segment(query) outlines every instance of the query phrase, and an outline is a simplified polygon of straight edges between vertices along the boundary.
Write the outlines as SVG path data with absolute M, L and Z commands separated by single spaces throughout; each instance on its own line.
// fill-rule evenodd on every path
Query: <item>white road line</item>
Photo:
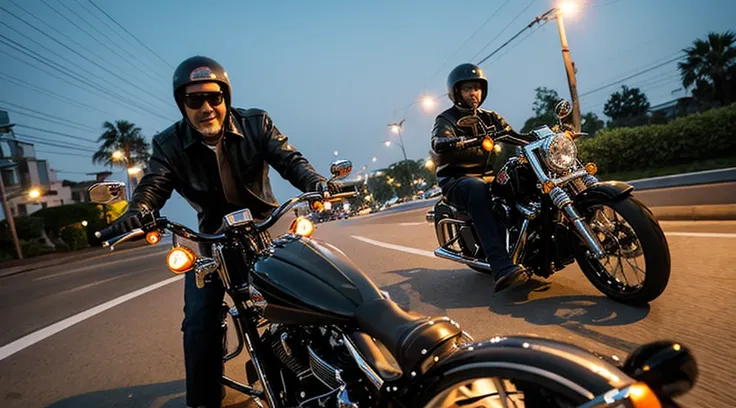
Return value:
M 403 222 L 398 224 L 401 226 L 414 226 L 428 224 L 427 222 Z
M 56 277 L 61 276 L 92 269 L 98 269 L 105 268 L 111 265 L 128 262 L 155 256 L 160 256 L 168 251 L 168 249 L 165 250 L 143 255 L 132 255 L 123 259 L 102 264 L 96 264 L 88 266 L 70 270 L 65 271 L 33 279 L 35 281 L 40 281 Z M 164 261 L 162 256 L 162 265 L 164 265 L 165 259 Z
M 438 259 L 433 252 L 424 250 L 392 244 L 387 243 L 370 239 L 365 237 L 360 236 L 352 235 L 352 237 L 358 240 L 374 245 L 381 247 L 423 256 Z
M 4 346 L 0 347 L 0 361 L 1 361 L 22 350 L 55 334 L 76 324 L 118 305 L 161 287 L 182 279 L 185 275 L 179 275 L 127 294 L 82 312 L 39 330 L 23 337 Z
M 687 232 L 665 232 L 665 235 L 674 236 L 700 237 L 713 238 L 736 238 L 736 233 L 709 233 Z

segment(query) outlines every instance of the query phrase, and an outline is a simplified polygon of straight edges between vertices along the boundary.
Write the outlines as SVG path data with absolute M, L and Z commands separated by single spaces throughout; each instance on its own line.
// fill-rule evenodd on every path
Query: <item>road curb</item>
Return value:
M 678 221 L 719 220 L 736 220 L 736 204 L 722 204 L 720 205 L 705 205 L 683 206 L 668 206 L 650 207 L 657 220 Z

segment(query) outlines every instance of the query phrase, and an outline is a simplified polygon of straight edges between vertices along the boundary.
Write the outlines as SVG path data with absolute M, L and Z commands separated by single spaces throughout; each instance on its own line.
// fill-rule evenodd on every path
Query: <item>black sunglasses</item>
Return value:
M 188 93 L 184 95 L 184 104 L 191 109 L 199 109 L 206 100 L 210 107 L 214 107 L 220 105 L 223 101 L 223 92 L 219 92 L 208 92 Z

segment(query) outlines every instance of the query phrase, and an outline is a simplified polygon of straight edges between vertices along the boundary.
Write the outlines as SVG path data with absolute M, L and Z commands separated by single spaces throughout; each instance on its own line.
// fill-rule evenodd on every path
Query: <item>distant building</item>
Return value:
M 649 111 L 652 116 L 663 116 L 669 119 L 688 115 L 697 112 L 697 105 L 694 98 L 690 96 L 686 97 L 682 97 L 663 103 L 649 107 Z
M 18 140 L 13 131 L 14 124 L 10 122 L 8 113 L 0 109 L 0 162 L 4 163 L 0 171 L 5 188 L 6 197 L 11 213 L 15 216 L 29 215 L 40 209 L 72 203 L 71 189 L 57 179 L 55 171 L 51 170 L 46 160 L 40 160 L 36 158 L 34 145 Z M 37 197 L 33 197 L 28 194 L 33 190 L 39 193 Z

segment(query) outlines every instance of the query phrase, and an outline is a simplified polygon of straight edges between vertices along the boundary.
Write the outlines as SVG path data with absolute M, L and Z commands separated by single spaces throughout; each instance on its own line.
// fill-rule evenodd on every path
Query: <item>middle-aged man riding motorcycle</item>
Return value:
M 448 95 L 454 105 L 436 117 L 432 133 L 431 146 L 436 159 L 436 174 L 443 193 L 449 203 L 469 213 L 477 227 L 477 234 L 492 270 L 495 281 L 495 291 L 500 291 L 508 287 L 525 272 L 524 266 L 513 264 L 505 245 L 505 239 L 502 234 L 504 230 L 494 217 L 488 183 L 492 180 L 497 155 L 493 151 L 487 152 L 481 147 L 455 150 L 456 143 L 466 139 L 481 136 L 497 131 L 506 130 L 516 137 L 525 138 L 525 136 L 515 132 L 499 113 L 479 108 L 488 95 L 488 81 L 482 69 L 474 64 L 466 63 L 454 68 L 450 73 L 447 80 Z M 472 121 L 466 123 L 460 118 L 474 117 Z
M 317 173 L 312 166 L 276 127 L 267 113 L 259 109 L 231 108 L 231 86 L 225 68 L 208 57 L 196 56 L 182 62 L 175 71 L 173 79 L 174 99 L 184 118 L 152 138 L 153 150 L 148 169 L 132 196 L 129 210 L 111 226 L 115 234 L 122 234 L 140 226 L 139 213 L 162 208 L 174 190 L 183 196 L 198 213 L 200 233 L 217 233 L 225 214 L 248 207 L 256 219 L 265 219 L 278 205 L 270 185 L 268 166 L 274 167 L 283 178 L 302 191 L 338 192 L 340 186 Z M 219 316 L 224 289 L 220 282 L 210 284 L 201 289 L 197 288 L 194 274 L 186 274 L 183 326 L 186 373 L 187 406 L 219 407 L 222 396 L 222 333 Z M 207 252 L 209 248 L 203 246 L 202 251 Z

